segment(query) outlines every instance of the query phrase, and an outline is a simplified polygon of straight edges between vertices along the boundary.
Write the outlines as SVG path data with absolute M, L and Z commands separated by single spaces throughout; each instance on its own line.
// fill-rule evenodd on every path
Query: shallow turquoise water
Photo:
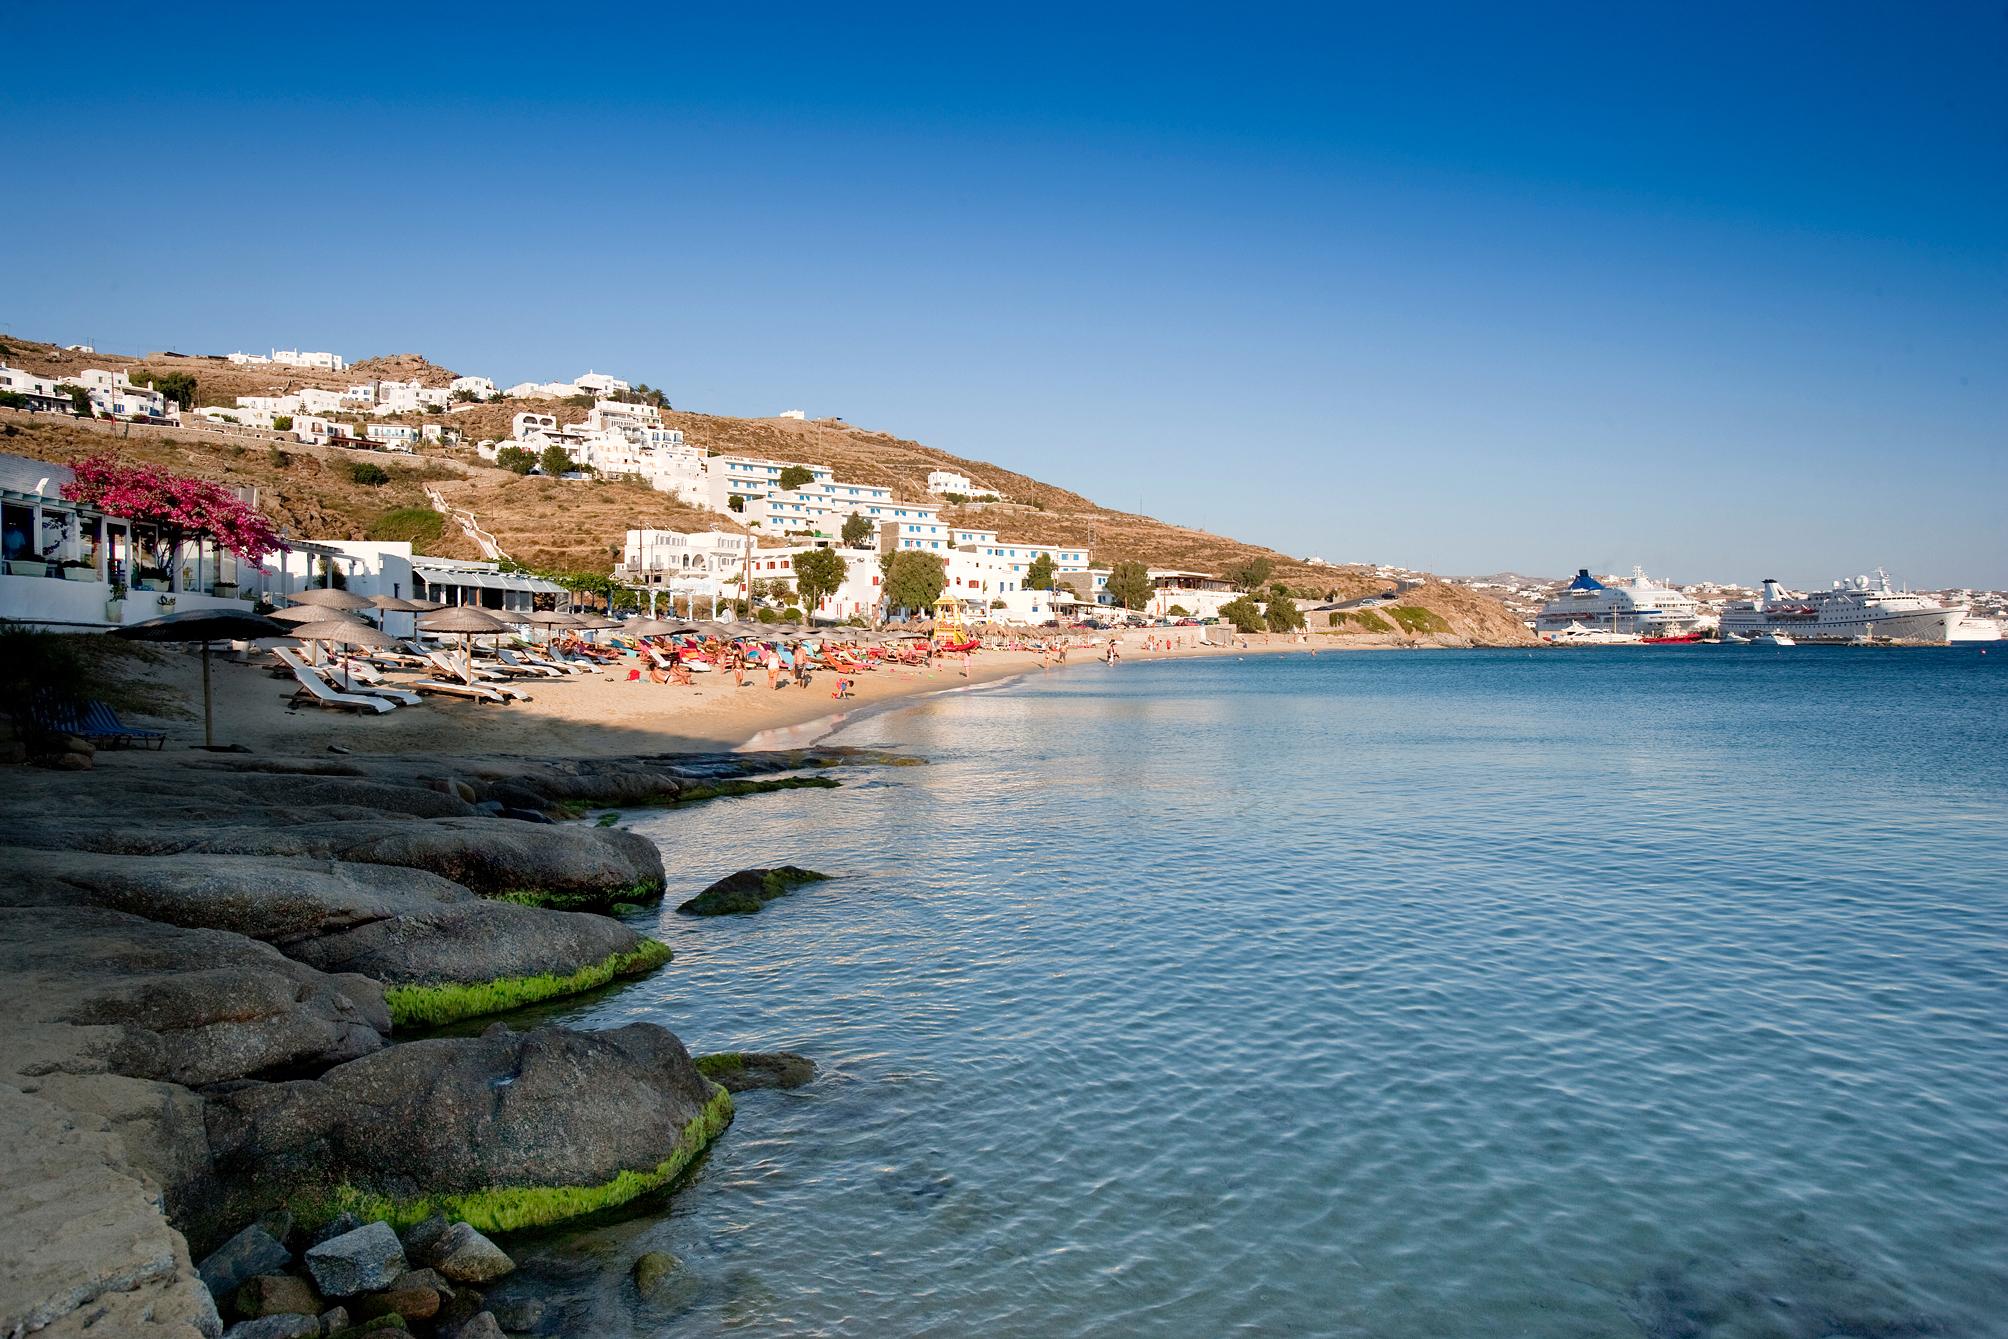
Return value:
M 865 720 L 840 738 L 918 751 L 932 767 L 859 771 L 840 792 L 789 792 L 647 819 L 681 894 L 745 864 L 796 861 L 840 875 L 746 920 L 660 919 L 678 960 L 657 977 L 558 1014 L 597 1024 L 658 1019 L 699 1049 L 796 1048 L 824 1066 L 809 1089 L 752 1095 L 701 1174 L 666 1213 L 555 1243 L 552 1258 L 668 1248 L 690 1271 L 686 1304 L 644 1320 L 645 1332 L 867 1335 L 1883 1336 L 2008 1334 L 2008 653 L 1653 648 L 1565 653 L 1359 654 L 1077 668 Z

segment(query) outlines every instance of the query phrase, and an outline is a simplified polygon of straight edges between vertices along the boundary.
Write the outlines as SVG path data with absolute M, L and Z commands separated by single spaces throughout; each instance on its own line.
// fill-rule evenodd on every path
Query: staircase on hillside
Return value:
M 426 484 L 424 490 L 431 505 L 460 528 L 477 546 L 485 559 L 492 561 L 507 561 L 507 556 L 492 534 L 481 528 L 472 510 L 449 504 L 435 486 Z

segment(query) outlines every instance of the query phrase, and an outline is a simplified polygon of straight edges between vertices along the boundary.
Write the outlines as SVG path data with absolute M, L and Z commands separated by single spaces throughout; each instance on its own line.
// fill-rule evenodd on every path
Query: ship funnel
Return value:
M 1774 600 L 1782 598 L 1784 594 L 1783 588 L 1776 579 L 1767 578 L 1761 583 L 1765 600 Z

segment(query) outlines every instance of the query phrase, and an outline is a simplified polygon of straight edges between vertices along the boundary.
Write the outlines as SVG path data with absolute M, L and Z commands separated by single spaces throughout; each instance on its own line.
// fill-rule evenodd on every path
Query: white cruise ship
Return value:
M 1878 569 L 1873 580 L 1866 575 L 1835 582 L 1831 590 L 1800 594 L 1789 591 L 1775 580 L 1765 579 L 1760 599 L 1733 602 L 1725 607 L 1720 622 L 1723 635 L 1780 631 L 1800 641 L 1855 641 L 1869 638 L 1943 644 L 1951 643 L 1967 612 L 1964 608 L 1949 608 L 1923 595 L 1893 589 L 1886 573 Z
M 1541 609 L 1535 621 L 1535 632 L 1548 637 L 1578 629 L 1590 629 L 1645 638 L 1679 637 L 1695 632 L 1704 615 L 1698 603 L 1684 593 L 1652 582 L 1640 568 L 1634 567 L 1632 579 L 1606 585 L 1595 580 L 1586 569 L 1581 569 L 1569 586 Z

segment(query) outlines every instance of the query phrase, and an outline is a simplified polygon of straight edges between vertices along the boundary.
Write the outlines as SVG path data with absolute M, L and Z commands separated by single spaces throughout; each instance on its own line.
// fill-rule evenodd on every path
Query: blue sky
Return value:
M 2008 582 L 2008 8 L 1930 4 L 1529 6 L 912 8 L 762 7 L 758 15 L 510 7 L 383 11 L 189 6 L 160 34 L 157 8 L 93 7 L 93 26 L 134 39 L 118 58 L 97 58 L 55 8 L 12 18 L 13 46 L 50 56 L 12 64 L 0 103 L 20 150 L 0 214 L 0 324 L 17 334 L 123 350 L 329 347 L 352 357 L 408 350 L 505 382 L 599 369 L 666 387 L 680 409 L 833 414 L 1066 484 L 1107 503 L 1333 560 L 1387 560 L 1449 572 L 1609 570 L 1818 583 L 1879 564 L 1920 584 Z

